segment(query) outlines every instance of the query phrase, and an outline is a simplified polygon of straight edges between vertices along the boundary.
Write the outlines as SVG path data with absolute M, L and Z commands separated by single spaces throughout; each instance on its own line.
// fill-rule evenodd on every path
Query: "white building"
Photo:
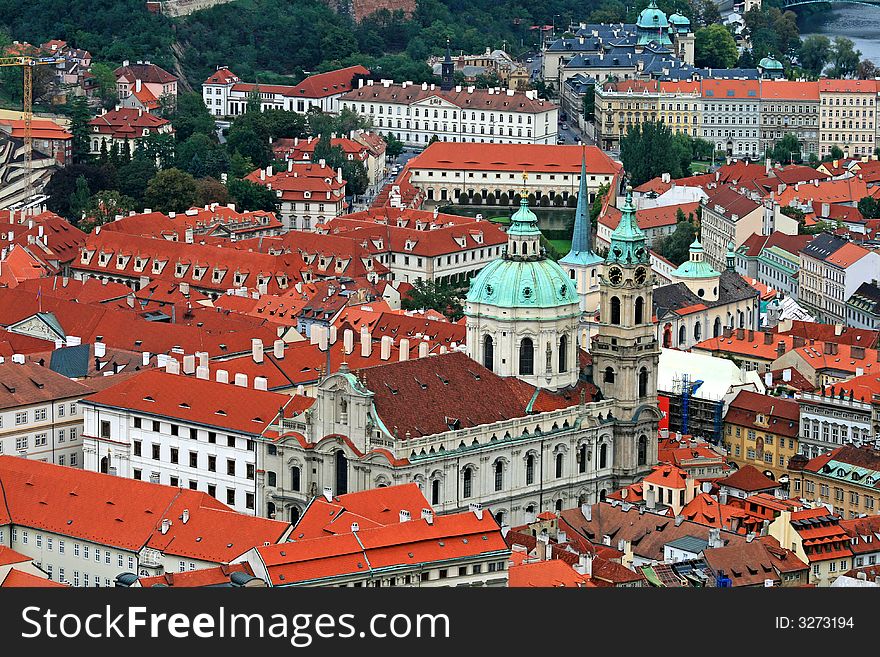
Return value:
M 0 364 L 0 455 L 15 455 L 31 459 L 75 467 L 83 467 L 82 437 L 83 429 L 83 414 L 81 400 L 92 393 L 93 389 L 35 363 L 25 363 L 24 356 L 14 355 L 11 361 Z
M 203 491 L 241 513 L 261 516 L 264 510 L 257 507 L 258 488 L 256 443 L 277 420 L 278 414 L 295 400 L 290 396 L 266 391 L 266 381 L 257 377 L 249 389 L 246 374 L 237 374 L 233 382 L 223 382 L 229 374 L 221 369 L 215 372 L 216 381 L 175 375 L 176 361 L 171 361 L 167 372 L 156 370 L 148 371 L 98 393 L 85 402 L 85 431 L 84 435 L 85 469 L 111 473 L 120 477 Z M 192 373 L 199 362 L 197 374 L 207 377 L 207 353 L 184 357 L 183 373 Z M 254 357 L 262 360 L 262 346 L 254 349 Z
M 372 121 L 374 128 L 381 132 L 393 132 L 398 139 L 411 146 L 425 146 L 435 137 L 441 141 L 465 142 L 555 144 L 557 139 L 558 106 L 548 101 L 538 98 L 536 91 L 521 92 L 499 89 L 480 89 L 457 86 L 446 91 L 433 84 L 416 85 L 411 82 L 396 84 L 391 80 L 383 80 L 376 85 L 369 79 L 364 85 L 341 96 L 339 100 L 340 109 L 349 109 Z
M 246 112 L 249 100 L 253 97 L 259 98 L 260 110 L 275 109 L 305 113 L 314 107 L 328 113 L 337 113 L 339 109 L 338 98 L 353 88 L 352 82 L 357 75 L 369 75 L 369 70 L 358 65 L 320 74 L 309 76 L 297 85 L 281 85 L 250 83 L 243 82 L 225 66 L 220 67 L 202 84 L 203 98 L 208 109 L 212 115 L 223 117 L 234 117 Z
M 251 547 L 285 541 L 292 528 L 288 524 L 236 513 L 201 492 L 127 480 L 123 478 L 6 456 L 0 458 L 0 544 L 28 557 L 54 581 L 68 583 L 75 587 L 111 587 L 119 574 L 129 572 L 145 576 L 187 571 L 228 563 Z

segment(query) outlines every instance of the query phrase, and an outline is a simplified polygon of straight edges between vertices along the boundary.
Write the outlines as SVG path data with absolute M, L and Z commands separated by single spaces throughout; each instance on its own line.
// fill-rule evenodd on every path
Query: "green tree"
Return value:
M 735 65 L 739 56 L 735 40 L 731 34 L 723 25 L 713 24 L 697 30 L 695 34 L 695 65 L 699 67 L 718 68 L 729 68 Z
M 224 205 L 230 202 L 230 196 L 227 186 L 214 177 L 205 177 L 196 180 L 197 194 L 197 198 L 196 205 L 203 206 L 213 203 L 218 203 Z
M 89 189 L 107 189 L 114 188 L 116 184 L 115 171 L 109 166 L 87 163 L 74 163 L 55 171 L 44 189 L 44 193 L 49 197 L 47 201 L 47 208 L 51 211 L 68 218 L 79 218 L 79 214 L 71 212 L 70 203 L 76 189 L 78 180 L 81 176 L 85 178 Z M 78 208 L 81 212 L 82 205 Z
M 174 111 L 170 118 L 175 131 L 175 135 L 178 141 L 182 142 L 187 141 L 193 134 L 201 134 L 214 137 L 216 128 L 214 120 L 200 94 L 193 92 L 179 92 Z
M 81 96 L 75 96 L 68 104 L 68 113 L 71 123 L 71 127 L 72 141 L 71 145 L 73 162 L 82 162 L 90 158 L 90 130 L 88 124 L 92 117 L 85 98 Z
M 149 180 L 155 175 L 157 170 L 154 162 L 146 158 L 133 158 L 128 164 L 118 167 L 116 178 L 116 188 L 122 195 L 132 198 L 137 206 L 143 203 L 144 196 Z
M 402 301 L 403 309 L 410 310 L 432 309 L 442 313 L 452 321 L 458 321 L 463 315 L 463 306 L 456 290 L 448 284 L 442 284 L 432 280 L 420 280 L 413 284 L 413 287 Z
M 871 219 L 880 218 L 880 203 L 874 198 L 869 196 L 861 199 L 858 203 L 858 208 L 862 215 L 867 219 Z
M 394 160 L 403 152 L 404 144 L 390 131 L 383 136 L 386 144 L 386 157 Z
M 253 211 L 258 210 L 277 212 L 279 203 L 276 194 L 265 186 L 246 180 L 232 178 L 226 184 L 229 194 L 230 200 L 236 204 L 236 209 Z
M 629 126 L 626 135 L 621 139 L 620 156 L 625 170 L 629 173 L 632 185 L 637 186 L 664 173 L 668 173 L 674 178 L 681 177 L 689 172 L 682 172 L 683 154 L 680 149 L 680 142 L 675 142 L 670 128 L 663 122 L 648 121 L 644 123 Z
M 148 207 L 154 210 L 162 212 L 182 212 L 196 204 L 198 197 L 198 188 L 193 176 L 176 168 L 170 168 L 158 172 L 148 183 L 144 200 Z
M 582 102 L 582 109 L 585 120 L 590 121 L 594 121 L 595 107 L 595 85 L 589 85 L 584 94 Z
M 118 97 L 116 85 L 116 77 L 113 68 L 106 64 L 101 62 L 93 62 L 89 70 L 95 78 L 98 85 L 98 97 L 100 98 L 102 106 L 107 109 L 112 109 L 118 101 Z
M 207 135 L 200 133 L 195 133 L 189 139 L 177 145 L 175 160 L 181 168 L 196 177 L 217 177 L 228 169 L 229 163 L 229 158 L 225 150 Z
M 827 63 L 830 55 L 831 47 L 831 42 L 829 38 L 823 35 L 812 35 L 807 37 L 802 41 L 798 56 L 798 60 L 801 67 L 816 77 L 821 74 Z
M 690 246 L 696 238 L 696 231 L 692 219 L 686 217 L 680 208 L 676 212 L 677 219 L 676 228 L 672 234 L 654 242 L 654 249 L 661 255 L 672 262 L 677 266 L 689 258 L 689 250 Z
M 84 175 L 80 175 L 76 180 L 74 192 L 71 195 L 69 201 L 69 212 L 71 217 L 78 221 L 81 219 L 89 204 L 91 194 L 88 183 Z
M 690 11 L 681 12 L 690 18 L 694 27 L 703 27 L 718 23 L 721 24 L 721 17 L 717 5 L 711 0 L 689 0 Z
M 677 175 L 674 177 L 682 177 L 690 174 L 690 166 L 693 159 L 693 139 L 684 132 L 674 134 L 672 138 L 672 145 L 673 153 L 678 163 Z
M 342 170 L 343 178 L 346 182 L 346 193 L 352 195 L 359 196 L 365 193 L 369 183 L 368 177 L 365 165 L 361 161 L 355 160 L 351 161 L 345 160 L 342 165 Z
M 844 37 L 834 37 L 829 56 L 829 66 L 828 73 L 831 78 L 845 78 L 853 76 L 855 74 L 860 62 L 861 52 L 855 49 L 853 41 Z
M 141 137 L 137 140 L 138 144 L 138 156 L 150 159 L 158 163 L 158 168 L 163 169 L 174 166 L 176 149 L 175 136 L 171 133 L 150 133 L 148 136 Z
M 856 77 L 860 79 L 873 79 L 880 76 L 880 70 L 870 59 L 865 59 L 860 62 L 855 73 Z
M 795 135 L 791 133 L 786 133 L 782 138 L 777 141 L 770 155 L 773 161 L 785 164 L 794 163 L 800 163 L 802 158 L 802 145 Z
M 93 195 L 89 200 L 83 212 L 85 217 L 78 222 L 78 228 L 86 232 L 92 232 L 96 226 L 100 226 L 114 220 L 117 215 L 125 215 L 135 209 L 135 200 L 122 194 L 115 190 L 102 190 Z
M 237 153 L 251 161 L 255 166 L 263 168 L 271 162 L 273 156 L 269 141 L 268 132 L 263 125 L 252 126 L 249 121 L 243 125 L 238 122 L 242 119 L 237 119 L 230 128 L 227 140 L 227 148 L 231 155 Z

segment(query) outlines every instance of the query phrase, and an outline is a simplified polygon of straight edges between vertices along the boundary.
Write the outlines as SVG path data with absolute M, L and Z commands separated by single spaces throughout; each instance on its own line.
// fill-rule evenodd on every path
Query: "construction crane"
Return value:
M 25 195 L 28 200 L 32 195 L 32 135 L 33 67 L 39 65 L 52 65 L 65 62 L 64 58 L 55 56 L 47 57 L 39 57 L 27 55 L 0 57 L 0 67 L 18 66 L 23 68 L 23 104 L 25 163 Z

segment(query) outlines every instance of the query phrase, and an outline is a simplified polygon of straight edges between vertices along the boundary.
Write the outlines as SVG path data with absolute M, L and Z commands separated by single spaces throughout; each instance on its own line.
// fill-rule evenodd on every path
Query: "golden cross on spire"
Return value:
M 527 171 L 523 170 L 522 175 L 523 184 L 521 197 L 525 199 L 528 195 L 527 184 L 528 179 L 528 175 Z

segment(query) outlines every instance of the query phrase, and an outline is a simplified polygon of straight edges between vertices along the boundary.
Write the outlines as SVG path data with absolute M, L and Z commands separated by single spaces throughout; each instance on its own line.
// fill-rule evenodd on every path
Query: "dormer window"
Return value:
M 247 275 L 240 272 L 236 272 L 234 276 L 234 285 L 239 286 L 243 284 L 245 279 Z
M 99 256 L 99 266 L 103 267 L 107 265 L 109 261 L 111 254 L 112 253 L 104 253 L 102 252 Z
M 225 270 L 215 268 L 212 273 L 212 282 L 216 283 L 220 283 L 223 279 L 225 275 Z
M 152 267 L 152 273 L 156 274 L 160 274 L 162 272 L 165 262 L 157 260 L 153 260 Z
M 304 198 L 308 199 L 311 198 L 311 192 L 309 191 L 305 191 L 304 194 Z
M 139 257 L 135 257 L 134 266 L 134 270 L 137 272 L 143 272 L 144 269 L 149 260 L 146 258 Z
M 405 250 L 409 251 L 413 250 L 413 249 L 415 245 L 415 241 L 411 240 L 408 239 L 405 244 Z
M 120 254 L 117 258 L 116 265 L 117 269 L 124 269 L 127 263 L 128 258 L 125 257 L 121 255 Z
M 200 280 L 203 276 L 206 271 L 206 267 L 194 267 L 193 272 L 193 278 L 196 280 Z

